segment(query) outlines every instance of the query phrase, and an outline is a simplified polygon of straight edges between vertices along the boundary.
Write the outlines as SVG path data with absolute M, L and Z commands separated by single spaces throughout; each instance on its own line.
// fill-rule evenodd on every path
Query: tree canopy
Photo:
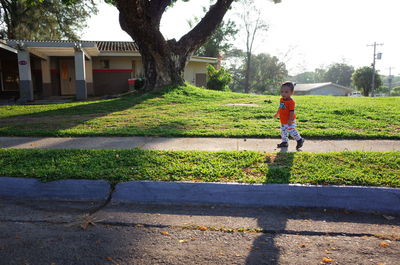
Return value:
M 269 54 L 262 53 L 257 55 L 252 54 L 252 63 L 249 70 L 251 82 L 249 92 L 259 93 L 260 94 L 264 93 L 273 94 L 278 87 L 279 89 L 279 84 L 287 77 L 288 73 L 285 63 L 280 61 L 276 56 L 269 55 Z M 232 73 L 233 81 L 230 88 L 234 91 L 238 91 L 243 92 L 244 88 L 245 76 L 247 62 L 246 61 L 246 52 L 239 50 L 233 50 L 226 55 L 229 62 L 229 71 Z
M 361 90 L 363 95 L 368 97 L 370 93 L 372 88 L 372 79 L 373 69 L 370 67 L 366 66 L 358 69 L 353 73 L 352 78 L 353 85 L 358 89 Z M 380 87 L 382 84 L 382 80 L 380 76 L 376 71 L 375 74 L 375 87 Z
M 238 30 L 235 22 L 229 19 L 225 21 L 223 20 L 211 36 L 194 54 L 198 56 L 213 57 L 218 57 L 222 55 L 232 48 L 232 43 L 230 42 L 234 36 L 238 33 Z M 187 22 L 192 29 L 200 20 L 200 17 L 195 17 Z M 203 12 L 205 13 L 207 12 L 207 8 L 203 6 Z M 210 4 L 212 1 L 210 0 Z
M 295 81 L 297 83 L 315 83 L 326 82 L 325 79 L 326 70 L 323 68 L 316 68 L 313 72 L 311 71 L 304 72 L 293 76 L 293 81 Z
M 336 63 L 329 66 L 325 74 L 325 79 L 326 81 L 335 83 L 344 86 L 349 87 L 351 84 L 351 77 L 354 71 L 354 67 L 343 63 Z
M 27 0 L 0 0 L 0 32 L 1 38 L 16 39 L 45 40 L 57 40 L 61 39 L 70 40 L 75 40 L 79 39 L 79 32 L 86 26 L 86 22 L 90 15 L 97 13 L 96 5 L 93 0 L 81 0 L 71 4 L 65 5 L 62 0 L 43 0 L 39 1 Z

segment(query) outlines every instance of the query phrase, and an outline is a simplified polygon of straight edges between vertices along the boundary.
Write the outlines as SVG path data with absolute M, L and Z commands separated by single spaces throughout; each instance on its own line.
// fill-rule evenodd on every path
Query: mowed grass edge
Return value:
M 264 153 L 249 151 L 212 152 L 198 151 L 151 151 L 138 149 L 120 150 L 84 150 L 80 149 L 50 150 L 24 149 L 0 149 L 0 176 L 38 178 L 44 181 L 48 181 L 64 179 L 102 179 L 115 183 L 133 180 L 178 181 L 230 182 L 253 183 L 294 183 L 328 185 L 348 185 L 400 187 L 400 152 L 349 152 L 327 153 Z

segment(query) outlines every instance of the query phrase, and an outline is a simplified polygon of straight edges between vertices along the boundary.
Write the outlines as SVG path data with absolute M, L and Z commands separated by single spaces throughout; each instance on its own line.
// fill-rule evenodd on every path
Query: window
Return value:
M 100 68 L 103 69 L 109 69 L 110 67 L 109 60 L 108 60 L 102 59 L 104 60 L 100 60 Z
M 16 73 L 6 73 L 1 77 L 5 78 L 3 80 L 3 86 L 4 84 L 3 90 L 6 91 L 18 91 L 19 89 L 19 81 L 18 74 Z

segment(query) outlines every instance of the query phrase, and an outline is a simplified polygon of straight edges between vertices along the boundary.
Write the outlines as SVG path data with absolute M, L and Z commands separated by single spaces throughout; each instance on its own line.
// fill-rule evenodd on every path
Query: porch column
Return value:
M 94 95 L 93 78 L 92 59 L 90 59 L 85 62 L 86 72 L 86 81 L 87 91 L 88 95 Z
M 81 49 L 80 46 L 76 45 L 75 50 L 75 54 L 74 58 L 75 62 L 75 67 L 76 87 L 76 98 L 79 100 L 83 100 L 87 99 L 87 90 L 86 81 L 85 60 L 85 55 Z
M 33 89 L 31 71 L 30 59 L 30 55 L 29 51 L 21 47 L 20 47 L 18 51 L 18 57 L 19 79 L 19 85 L 20 97 L 17 101 L 23 103 L 30 101 L 34 101 L 33 93 Z
M 42 79 L 42 87 L 43 95 L 44 97 L 48 97 L 51 96 L 52 92 L 51 83 L 50 61 L 50 58 L 46 59 L 48 60 L 41 60 Z

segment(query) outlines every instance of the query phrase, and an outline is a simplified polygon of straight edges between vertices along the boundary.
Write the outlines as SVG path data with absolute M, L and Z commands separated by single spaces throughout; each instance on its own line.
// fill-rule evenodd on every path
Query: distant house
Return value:
M 129 90 L 128 79 L 133 78 L 139 78 L 144 76 L 141 57 L 135 42 L 100 41 L 38 41 L 0 40 L 0 98 L 12 97 L 19 98 L 22 102 L 36 99 L 66 96 L 73 96 L 79 99 L 85 99 L 90 95 L 97 96 L 121 93 Z M 197 86 L 206 86 L 207 64 L 217 64 L 217 58 L 192 56 L 185 69 L 184 76 L 185 80 Z
M 322 83 L 300 84 L 296 84 L 295 89 L 295 94 L 298 95 L 325 95 L 342 96 L 346 96 L 355 91 L 351 89 L 331 82 L 326 82 L 328 83 Z

